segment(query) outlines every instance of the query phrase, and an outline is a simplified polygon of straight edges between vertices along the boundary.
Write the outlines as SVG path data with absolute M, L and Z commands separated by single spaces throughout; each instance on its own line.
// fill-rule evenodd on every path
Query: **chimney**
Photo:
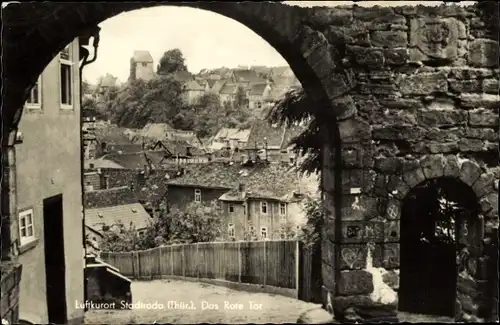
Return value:
M 101 145 L 101 149 L 104 153 L 105 152 L 107 151 L 107 147 L 106 142 L 102 142 Z
M 144 176 L 146 179 L 149 175 L 150 169 L 149 171 L 149 167 L 146 163 L 144 166 Z
M 244 193 L 246 188 L 245 184 L 243 182 L 239 182 L 238 185 L 238 190 L 240 193 Z
M 95 167 L 94 163 L 89 163 L 89 167 L 90 169 L 94 169 Z

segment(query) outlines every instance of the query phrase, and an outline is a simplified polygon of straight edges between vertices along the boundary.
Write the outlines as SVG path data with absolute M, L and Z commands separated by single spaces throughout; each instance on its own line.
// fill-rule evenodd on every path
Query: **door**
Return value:
M 62 194 L 43 200 L 44 237 L 45 263 L 46 285 L 46 294 L 49 323 L 56 324 L 65 324 L 67 320 L 66 291 L 66 279 L 63 224 L 63 199 Z
M 455 231 L 454 222 L 441 215 L 439 210 L 433 202 L 438 200 L 432 200 L 426 195 L 417 195 L 412 200 L 408 200 L 404 203 L 401 222 L 401 234 L 399 306 L 400 311 L 433 315 L 454 316 L 456 293 L 456 279 L 457 275 L 456 256 L 456 242 L 442 230 L 447 229 L 442 223 L 450 223 L 451 231 Z

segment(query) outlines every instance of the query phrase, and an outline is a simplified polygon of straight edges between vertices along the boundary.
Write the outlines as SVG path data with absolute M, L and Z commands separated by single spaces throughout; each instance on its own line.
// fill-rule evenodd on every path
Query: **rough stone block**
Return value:
M 388 182 L 386 186 L 388 193 L 392 196 L 398 199 L 404 199 L 409 191 L 411 190 L 409 186 L 402 180 L 402 176 L 398 175 L 391 175 Z
M 461 164 L 460 169 L 460 180 L 461 180 L 466 184 L 470 186 L 474 186 L 473 185 L 479 178 L 482 172 L 481 169 L 477 163 L 467 160 Z
M 346 320 L 362 322 L 364 321 L 376 323 L 375 322 L 393 321 L 393 319 L 397 313 L 397 303 L 385 305 L 380 303 L 376 303 L 371 300 L 369 296 L 365 295 L 359 295 L 357 296 L 338 296 L 333 298 L 333 304 L 336 317 L 341 319 L 339 320 Z
M 468 313 L 476 314 L 478 310 L 478 306 L 469 295 L 461 293 L 462 292 L 457 292 L 457 298 L 460 302 L 462 306 L 463 311 L 467 312 Z
M 372 135 L 373 140 L 410 140 L 417 141 L 422 138 L 424 134 L 424 130 L 418 126 L 412 125 L 389 125 L 379 128 L 373 130 Z
M 384 254 L 383 267 L 387 269 L 392 269 L 399 268 L 400 264 L 400 244 L 398 243 L 388 243 L 384 245 Z
M 458 110 L 454 111 L 437 111 L 434 110 L 430 111 L 418 111 L 417 118 L 419 125 L 430 127 L 450 126 L 461 125 L 466 124 L 468 116 L 466 111 L 462 111 Z
M 390 270 L 383 274 L 383 280 L 388 286 L 397 291 L 399 288 L 399 270 L 395 269 L 397 270 Z
M 448 84 L 447 77 L 446 73 L 442 72 L 437 72 L 433 73 L 422 73 L 414 75 L 406 76 L 401 78 L 400 89 L 403 94 L 412 95 L 430 95 L 434 93 L 444 93 L 448 91 Z
M 335 272 L 334 268 L 327 264 L 323 263 L 322 264 L 322 277 L 323 285 L 327 287 L 328 288 L 335 288 Z
M 366 142 L 371 139 L 371 126 L 367 123 L 357 120 L 353 119 L 349 119 L 344 121 L 340 121 L 338 124 L 340 135 L 342 139 L 344 145 L 346 144 Z
M 458 151 L 459 145 L 455 142 L 451 142 L 443 143 L 432 141 L 427 142 L 420 142 L 412 145 L 412 149 L 415 153 L 424 154 L 444 154 Z
M 411 111 L 420 109 L 424 107 L 424 106 L 421 100 L 410 98 L 405 98 L 389 99 L 381 98 L 380 100 L 379 98 L 379 103 L 385 107 L 391 109 L 400 109 L 411 110 Z
M 446 129 L 442 129 L 435 127 L 433 127 L 429 129 L 426 135 L 426 138 L 431 141 L 442 142 L 450 142 L 457 141 L 461 138 L 464 137 L 465 132 L 464 128 L 460 127 L 450 128 Z
M 469 112 L 469 124 L 472 126 L 479 127 L 477 126 L 486 127 L 495 127 L 499 125 L 499 117 L 498 113 L 495 113 L 489 110 L 475 110 Z
M 383 222 L 371 221 L 365 221 L 364 225 L 362 226 L 364 227 L 363 232 L 363 238 L 364 242 L 374 243 L 383 242 L 384 236 L 384 226 Z
M 342 220 L 349 221 L 362 221 L 366 218 L 373 215 L 377 213 L 377 206 L 378 204 L 376 199 L 371 197 L 363 196 L 348 195 L 344 195 L 342 214 Z
M 383 66 L 385 58 L 384 59 L 384 54 L 383 50 L 379 49 L 374 49 L 358 46 L 348 46 L 349 53 L 353 56 L 356 63 L 361 66 L 372 68 L 379 68 Z
M 444 156 L 440 155 L 429 155 L 420 160 L 420 164 L 422 168 L 424 174 L 427 179 L 435 178 L 440 177 L 444 175 L 444 170 L 446 163 Z
M 490 94 L 494 94 L 495 95 L 499 94 L 500 90 L 500 86 L 499 79 L 495 79 L 491 78 L 489 79 L 484 79 L 482 82 L 481 88 L 483 92 Z
M 480 203 L 481 209 L 484 214 L 491 215 L 498 215 L 498 193 L 492 193 L 480 199 Z
M 385 242 L 399 242 L 400 238 L 400 224 L 399 220 L 396 220 L 392 221 L 385 222 L 384 237 Z
M 449 82 L 449 87 L 451 91 L 458 93 L 462 93 L 467 92 L 465 93 L 481 92 L 482 90 L 482 81 L 480 80 L 475 79 L 471 80 L 464 80 L 450 79 Z
M 465 136 L 468 138 L 476 139 L 493 141 L 497 141 L 499 138 L 499 133 L 496 131 L 492 129 L 488 128 L 467 128 L 466 131 Z
M 351 9 L 343 8 L 325 8 L 327 7 L 316 8 L 312 7 L 311 10 L 311 14 L 309 20 L 312 25 L 318 28 L 331 25 L 338 26 L 343 26 L 352 23 L 353 18 L 353 14 Z
M 366 244 L 343 244 L 340 249 L 341 249 L 341 254 L 340 267 L 342 270 L 349 269 L 364 269 L 366 266 L 366 260 L 368 248 L 367 248 Z
M 451 67 L 446 69 L 449 73 L 449 78 L 452 79 L 466 80 L 491 78 L 494 76 L 494 72 L 492 69 L 482 68 L 459 67 L 458 67 Z
M 373 278 L 372 274 L 364 270 L 353 270 L 351 271 L 342 271 L 340 277 L 338 286 L 339 294 L 345 296 L 357 295 L 370 294 L 374 290 L 373 282 Z
M 459 140 L 458 145 L 458 150 L 462 152 L 480 152 L 485 151 L 488 149 L 485 147 L 486 143 L 485 142 L 479 139 L 470 139 L 464 138 Z
M 390 48 L 405 47 L 408 45 L 407 33 L 403 31 L 375 31 L 371 33 L 371 42 L 373 46 L 380 47 Z
M 417 61 L 426 61 L 436 59 L 452 61 L 457 58 L 458 52 L 458 40 L 461 32 L 465 29 L 462 23 L 455 19 L 451 18 L 447 19 L 439 18 L 415 18 L 410 21 L 410 46 L 416 50 L 411 53 L 411 59 Z
M 396 94 L 398 90 L 395 84 L 383 84 L 378 82 L 368 83 L 365 82 L 361 82 L 357 85 L 359 85 L 359 92 L 362 94 L 370 94 L 377 95 L 390 96 Z
M 342 236 L 341 241 L 344 243 L 361 243 L 363 242 L 364 234 L 364 221 L 343 221 L 342 224 Z
M 473 108 L 488 108 L 493 106 L 497 104 L 499 100 L 499 95 L 483 94 L 468 93 L 464 93 L 459 96 L 460 101 L 460 105 L 464 108 L 468 109 Z
M 382 157 L 380 158 L 375 158 L 374 163 L 374 170 L 381 173 L 388 174 L 395 174 L 401 171 L 401 161 L 402 160 L 397 157 Z
M 476 39 L 469 44 L 468 61 L 470 65 L 477 67 L 494 67 L 499 65 L 499 60 L 500 54 L 499 47 L 499 43 L 495 41 L 487 39 Z
M 406 64 L 409 58 L 409 53 L 407 48 L 391 48 L 387 49 L 384 49 L 385 64 L 389 65 L 402 65 Z
M 403 179 L 407 185 L 411 188 L 415 187 L 426 179 L 422 169 L 419 168 L 409 172 L 403 174 Z
M 393 199 L 388 201 L 387 208 L 385 212 L 385 215 L 387 219 L 392 221 L 401 219 L 401 203 L 398 201 Z
M 477 197 L 480 198 L 491 193 L 495 192 L 494 182 L 495 180 L 494 175 L 491 173 L 483 173 L 479 178 L 474 184 L 473 187 L 472 187 Z
M 379 6 L 371 7 L 353 6 L 353 16 L 355 20 L 366 22 L 371 22 L 375 20 L 381 21 L 383 19 L 388 22 L 391 22 L 395 15 L 393 8 L 387 7 L 381 7 Z
M 300 315 L 296 323 L 303 324 L 331 324 L 334 322 L 334 318 L 332 314 L 325 309 L 320 307 L 313 309 L 305 312 Z

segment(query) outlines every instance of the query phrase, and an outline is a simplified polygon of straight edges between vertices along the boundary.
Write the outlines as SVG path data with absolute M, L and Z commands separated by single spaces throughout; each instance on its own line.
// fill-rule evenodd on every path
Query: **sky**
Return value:
M 261 37 L 247 27 L 236 21 L 221 15 L 204 10 L 182 7 L 166 6 L 137 10 L 121 14 L 111 18 L 101 23 L 100 41 L 97 60 L 83 69 L 83 78 L 89 82 L 95 83 L 99 77 L 109 73 L 117 77 L 120 82 L 128 80 L 130 58 L 135 50 L 147 50 L 153 56 L 155 67 L 164 52 L 170 49 L 178 48 L 183 52 L 188 70 L 195 73 L 205 68 L 218 68 L 223 66 L 233 68 L 242 65 L 246 66 L 255 65 L 280 66 L 288 64 L 283 57 Z M 362 1 L 356 5 L 367 6 L 377 5 L 386 6 L 415 5 L 417 4 L 436 5 L 443 3 L 438 1 Z M 284 3 L 306 7 L 317 6 L 327 6 L 352 5 L 353 1 L 284 1 Z M 474 2 L 468 1 L 459 4 L 466 5 Z

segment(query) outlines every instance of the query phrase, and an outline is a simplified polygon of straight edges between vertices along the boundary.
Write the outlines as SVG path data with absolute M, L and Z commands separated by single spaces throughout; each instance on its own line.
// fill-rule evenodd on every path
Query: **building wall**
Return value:
M 259 240 L 261 237 L 261 227 L 267 227 L 267 238 L 272 239 L 279 239 L 281 227 L 285 225 L 293 226 L 298 225 L 302 225 L 305 221 L 305 215 L 302 204 L 293 202 L 291 203 L 286 203 L 286 210 L 285 215 L 280 215 L 280 202 L 269 200 L 249 200 L 247 203 L 247 214 L 245 214 L 244 202 L 222 202 L 221 206 L 223 214 L 227 221 L 225 226 L 228 227 L 229 222 L 235 225 L 235 240 L 243 240 L 245 231 L 248 231 L 249 222 L 254 226 Z M 266 201 L 268 210 L 266 214 L 262 213 L 261 208 L 261 202 Z M 234 209 L 232 213 L 229 212 L 229 208 L 232 203 Z
M 142 62 L 137 62 L 136 65 L 135 70 L 136 79 L 144 79 L 142 80 L 148 81 L 152 79 L 155 75 L 154 66 L 153 62 L 147 62 L 145 67 Z
M 220 196 L 228 191 L 228 189 L 213 189 L 197 187 L 179 186 L 172 185 L 168 185 L 168 193 L 167 198 L 168 204 L 171 208 L 175 206 L 180 209 L 184 209 L 190 203 L 194 202 L 195 189 L 198 188 L 201 190 L 201 197 L 202 203 L 209 203 L 217 200 Z
M 18 212 L 31 208 L 33 212 L 35 241 L 34 246 L 20 254 L 19 259 L 23 266 L 23 272 L 20 287 L 20 318 L 41 324 L 48 323 L 46 298 L 43 211 L 43 200 L 59 194 L 63 194 L 64 232 L 64 245 L 66 256 L 66 296 L 69 319 L 83 317 L 83 310 L 75 310 L 75 301 L 82 301 L 84 297 L 83 285 L 84 281 L 83 271 L 84 267 L 82 229 L 82 212 L 80 171 L 80 106 L 79 102 L 80 90 L 79 71 L 78 64 L 72 65 L 72 109 L 60 109 L 60 76 L 59 57 L 56 57 L 45 69 L 41 77 L 42 97 L 40 109 L 25 109 L 18 128 L 24 135 L 23 142 L 16 145 L 17 192 Z M 78 63 L 79 51 L 78 39 L 70 44 L 70 52 L 74 62 Z

